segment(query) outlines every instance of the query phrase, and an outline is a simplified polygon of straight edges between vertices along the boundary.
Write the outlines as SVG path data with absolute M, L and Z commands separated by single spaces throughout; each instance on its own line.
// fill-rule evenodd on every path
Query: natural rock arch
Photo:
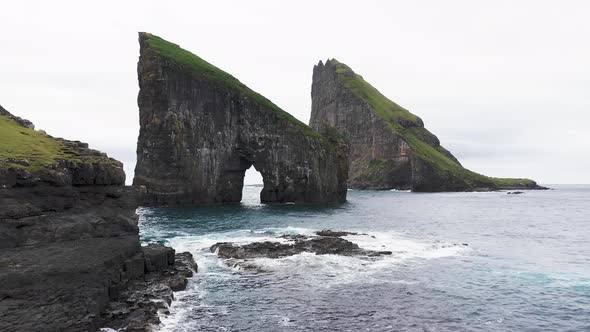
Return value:
M 333 130 L 323 129 L 323 135 L 302 123 L 263 97 L 245 86 L 236 79 L 176 45 L 150 34 L 140 33 L 140 57 L 138 67 L 140 124 L 134 185 L 140 188 L 143 205 L 203 204 L 240 202 L 245 171 L 252 165 L 262 174 L 264 185 L 260 196 L 262 202 L 307 202 L 312 203 L 341 202 L 346 199 L 347 160 L 348 146 Z

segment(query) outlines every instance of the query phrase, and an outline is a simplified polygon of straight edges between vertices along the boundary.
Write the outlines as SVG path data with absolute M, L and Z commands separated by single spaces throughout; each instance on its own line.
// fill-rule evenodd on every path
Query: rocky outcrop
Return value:
M 320 236 L 327 237 L 340 237 L 352 235 L 367 235 L 365 234 L 360 234 L 355 232 L 341 231 L 325 230 L 321 230 L 316 232 L 315 233 L 315 234 Z
M 165 246 L 154 244 L 142 247 L 142 251 L 126 263 L 125 270 L 131 272 L 131 277 L 121 290 L 115 288 L 110 295 L 111 300 L 101 315 L 102 327 L 118 331 L 148 331 L 155 330 L 155 326 L 160 323 L 159 313 L 169 314 L 169 307 L 174 298 L 174 291 L 185 290 L 188 280 L 198 268 L 189 252 L 175 254 L 173 249 Z
M 0 331 L 96 331 L 104 322 L 101 313 L 112 300 L 116 300 L 131 282 L 140 282 L 156 271 L 174 271 L 170 264 L 170 250 L 160 250 L 166 258 L 166 266 L 161 265 L 162 253 L 155 253 L 151 247 L 142 250 L 139 243 L 136 209 L 136 193 L 132 188 L 124 186 L 125 176 L 121 163 L 97 151 L 89 149 L 87 144 L 55 138 L 34 129 L 32 123 L 14 116 L 0 107 Z M 161 278 L 166 285 L 168 278 Z M 175 289 L 180 281 L 174 281 Z
M 260 196 L 264 203 L 300 202 L 312 203 L 341 202 L 346 199 L 347 157 L 348 148 L 345 141 L 330 128 L 320 127 L 315 131 L 282 110 L 265 98 L 248 88 L 233 77 L 178 46 L 148 33 L 139 33 L 140 55 L 138 66 L 140 126 L 134 184 L 142 192 L 141 205 L 206 204 L 240 202 L 245 171 L 253 165 L 261 174 L 264 184 Z
M 544 189 L 530 179 L 503 179 L 487 177 L 465 169 L 451 153 L 441 146 L 438 138 L 426 129 L 421 119 L 388 99 L 347 66 L 332 58 L 325 63 L 320 62 L 313 70 L 311 128 L 320 128 L 326 125 L 334 126 L 350 140 L 349 177 L 349 187 L 361 189 L 394 189 L 420 191 L 458 191 L 510 189 Z
M 327 234 L 325 235 L 314 236 L 296 235 L 282 236 L 281 239 L 287 239 L 287 242 L 270 241 L 249 243 L 244 245 L 239 245 L 227 242 L 216 243 L 209 249 L 220 257 L 228 259 L 238 259 L 243 260 L 257 258 L 278 258 L 296 255 L 305 252 L 314 253 L 318 255 L 324 255 L 329 254 L 349 256 L 363 256 L 374 257 L 384 255 L 391 255 L 392 251 L 380 251 L 366 250 L 361 248 L 356 244 L 341 237 L 358 233 L 331 231 L 321 231 L 316 234 Z

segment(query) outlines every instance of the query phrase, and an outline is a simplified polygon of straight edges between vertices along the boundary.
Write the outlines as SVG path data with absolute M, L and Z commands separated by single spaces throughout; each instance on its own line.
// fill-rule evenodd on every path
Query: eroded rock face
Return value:
M 465 191 L 478 190 L 483 191 L 512 188 L 531 189 L 545 189 L 529 179 L 495 179 L 466 170 L 452 154 L 441 146 L 438 138 L 426 129 L 421 119 L 388 99 L 347 66 L 332 58 L 325 63 L 320 62 L 313 70 L 311 127 L 318 128 L 327 125 L 334 126 L 350 140 L 349 175 L 348 183 L 350 188 L 365 189 L 392 189 L 422 191 Z
M 151 244 L 143 247 L 142 251 L 134 256 L 130 263 L 137 266 L 136 272 L 141 274 L 136 276 L 123 285 L 119 284 L 111 289 L 110 301 L 101 316 L 101 326 L 110 328 L 119 331 L 149 331 L 156 330 L 155 326 L 160 322 L 158 312 L 168 314 L 170 305 L 174 299 L 174 292 L 186 289 L 188 280 L 198 268 L 191 254 L 187 252 L 175 254 L 174 249 L 161 245 Z
M 349 187 L 357 189 L 389 189 L 394 188 L 408 190 L 412 188 L 412 153 L 410 147 L 399 135 L 393 134 L 386 124 L 371 108 L 369 104 L 361 99 L 351 91 L 343 87 L 337 76 L 335 63 L 328 61 L 325 65 L 321 63 L 314 67 L 312 89 L 312 111 L 310 121 L 310 127 L 317 128 L 326 123 L 335 126 L 349 137 L 350 141 Z M 386 166 L 377 165 L 382 159 Z M 374 167 L 370 167 L 373 162 Z
M 130 285 L 141 285 L 146 282 L 170 293 L 185 286 L 188 275 L 185 268 L 176 269 L 173 249 L 152 246 L 141 249 L 138 235 L 136 191 L 132 188 L 124 186 L 125 174 L 121 163 L 97 151 L 89 149 L 87 144 L 55 138 L 33 130 L 32 122 L 16 117 L 0 107 L 0 122 L 6 141 L 0 142 L 0 331 L 95 331 L 105 323 L 101 313 L 111 301 L 119 299 L 122 294 L 132 292 Z M 148 325 L 153 317 L 145 315 L 144 326 Z M 151 302 L 151 297 L 142 297 Z
M 140 127 L 134 183 L 142 192 L 142 205 L 204 204 L 237 202 L 241 200 L 244 173 L 252 165 L 262 174 L 264 186 L 260 195 L 262 202 L 305 202 L 310 203 L 341 202 L 346 199 L 347 157 L 348 148 L 345 142 L 338 137 L 320 135 L 232 77 L 177 46 L 150 34 L 141 33 L 138 71 L 140 90 L 138 100 L 140 112 Z M 170 54 L 179 52 L 191 60 L 187 62 Z

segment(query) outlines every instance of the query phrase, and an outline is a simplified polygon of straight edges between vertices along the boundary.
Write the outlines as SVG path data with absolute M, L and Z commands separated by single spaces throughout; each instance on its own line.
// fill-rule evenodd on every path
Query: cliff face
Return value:
M 421 119 L 388 99 L 347 66 L 333 59 L 314 66 L 312 89 L 312 111 L 310 123 L 311 128 L 319 128 L 326 125 L 334 126 L 350 140 L 349 177 L 349 187 L 363 189 L 394 189 L 420 191 L 454 191 L 526 188 L 534 189 L 541 188 L 534 181 L 527 179 L 503 179 L 487 177 L 465 169 L 453 155 L 441 146 L 438 138 L 426 129 Z
M 347 144 L 337 135 L 330 135 L 330 128 L 319 128 L 315 131 L 282 110 L 268 100 L 245 86 L 233 77 L 178 46 L 151 34 L 140 33 L 140 55 L 138 70 L 140 90 L 138 98 L 140 113 L 140 128 L 134 184 L 142 193 L 142 205 L 210 204 L 241 201 L 244 172 L 253 165 L 262 175 L 264 186 L 260 195 L 262 202 L 307 202 L 311 203 L 340 202 L 346 200 Z
M 112 301 L 117 300 L 130 283 L 143 283 L 146 261 L 155 256 L 153 247 L 145 258 L 139 241 L 136 210 L 136 193 L 124 185 L 125 175 L 121 163 L 97 151 L 89 149 L 87 144 L 55 138 L 35 130 L 31 122 L 15 117 L 0 106 L 0 331 L 94 331 L 105 325 L 110 326 L 110 317 L 100 315 Z M 161 248 L 160 256 L 166 257 L 168 249 Z M 160 269 L 167 269 L 169 261 L 165 259 L 166 264 Z M 154 317 L 147 317 L 138 326 Z M 126 305 L 128 315 L 132 310 Z M 117 317 L 127 317 L 120 312 Z
M 13 116 L 0 107 L 0 330 L 12 331 L 55 330 L 83 331 L 97 329 L 97 316 L 109 300 L 109 287 L 119 282 L 121 278 L 120 269 L 124 266 L 124 262 L 140 251 L 134 196 L 124 188 L 125 175 L 121 163 L 87 147 L 84 143 L 58 139 L 34 130 L 32 123 Z

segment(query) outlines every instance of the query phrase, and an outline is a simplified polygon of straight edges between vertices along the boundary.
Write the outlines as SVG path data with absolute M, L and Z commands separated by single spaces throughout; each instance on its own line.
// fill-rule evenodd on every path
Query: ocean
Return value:
M 168 315 L 162 315 L 161 331 L 590 331 L 590 185 L 555 185 L 549 191 L 527 191 L 520 195 L 509 195 L 505 192 L 471 193 L 418 193 L 387 191 L 348 191 L 348 203 L 333 206 L 295 205 L 264 205 L 259 203 L 259 186 L 245 186 L 243 203 L 234 205 L 182 208 L 138 208 L 142 242 L 162 242 L 181 251 L 191 251 L 199 265 L 199 271 L 190 281 L 186 291 L 178 292 Z M 366 249 L 393 251 L 391 256 L 369 257 L 303 254 L 277 259 L 260 258 L 249 261 L 250 268 L 244 269 L 216 256 L 208 248 L 216 242 L 248 243 L 273 239 L 282 234 L 310 234 L 321 229 L 344 230 L 367 234 L 344 237 Z

